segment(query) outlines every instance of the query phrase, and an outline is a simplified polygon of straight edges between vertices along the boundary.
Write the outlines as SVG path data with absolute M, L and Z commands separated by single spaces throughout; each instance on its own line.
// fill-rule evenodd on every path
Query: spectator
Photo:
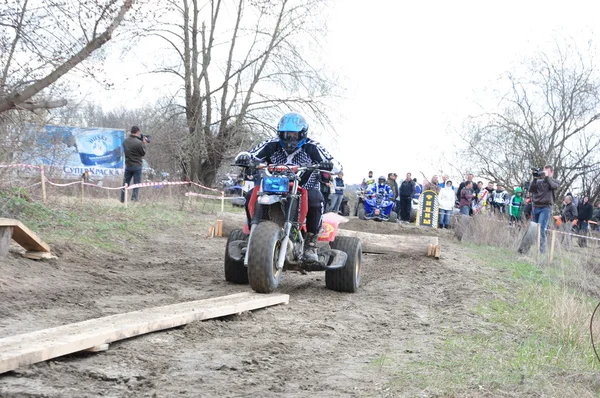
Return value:
M 475 196 L 473 189 L 473 185 L 472 181 L 467 181 L 460 193 L 460 197 L 459 206 L 461 214 L 465 215 L 469 215 L 470 213 L 472 201 Z
M 386 183 L 392 190 L 394 194 L 393 202 L 394 201 L 395 203 L 398 197 L 398 183 L 396 182 L 397 174 L 393 173 L 389 173 L 388 176 Z
M 498 184 L 497 183 L 497 187 L 493 194 L 492 198 L 494 210 L 501 214 L 505 214 L 509 203 L 509 194 L 504 190 L 502 185 Z
M 578 218 L 577 208 L 574 203 L 571 196 L 566 195 L 563 202 L 564 206 L 562 212 L 562 219 L 561 230 L 568 235 L 561 240 L 566 243 L 568 251 L 572 248 L 572 239 L 571 234 L 573 226 L 573 222 Z
M 335 190 L 331 197 L 331 202 L 329 210 L 331 212 L 337 213 L 338 212 L 344 196 L 345 184 L 343 178 L 344 175 L 343 172 L 339 172 L 337 176 L 334 179 L 334 184 Z
M 451 180 L 446 180 L 444 183 L 444 188 L 441 189 L 439 195 L 439 202 L 440 212 L 439 227 L 448 229 L 455 202 L 454 188 Z
M 443 181 L 444 182 L 440 183 L 440 187 L 441 189 L 444 188 L 447 182 L 449 177 L 447 176 L 449 175 L 444 174 L 442 177 Z M 452 186 L 454 192 L 455 189 L 454 186 Z
M 369 171 L 368 173 L 368 177 L 363 179 L 362 183 L 361 184 L 361 189 L 363 190 L 367 190 L 369 189 L 371 185 L 375 184 L 375 180 L 373 176 L 373 171 Z
M 400 185 L 399 189 L 400 203 L 400 220 L 405 223 L 410 222 L 410 218 L 412 205 L 412 199 L 415 194 L 416 189 L 414 179 L 413 181 L 411 177 L 411 173 L 407 173 L 406 178 Z
M 488 182 L 487 186 L 485 189 L 487 192 L 486 210 L 493 210 L 492 196 L 494 191 L 494 183 L 492 182 Z
M 323 204 L 325 209 L 329 208 L 329 198 L 332 191 L 333 182 L 332 180 L 332 176 L 330 173 L 322 171 L 320 174 L 320 190 L 323 196 L 324 200 Z
M 598 206 L 594 210 L 592 219 L 595 223 L 596 221 L 596 229 L 600 230 L 600 201 L 595 205 Z
M 521 187 L 516 187 L 513 195 L 510 200 L 509 205 L 509 211 L 510 219 L 509 224 L 513 226 L 513 222 L 520 222 L 522 219 L 522 214 L 523 202 L 522 191 Z
M 475 195 L 472 214 L 477 214 L 484 211 L 487 205 L 488 201 L 488 191 L 483 188 L 483 182 L 479 181 L 477 184 L 478 188 L 478 193 Z
M 437 175 L 433 175 L 431 181 L 430 181 L 425 185 L 424 190 L 429 190 L 433 191 L 437 194 L 439 195 L 441 187 L 438 181 L 438 177 Z
M 545 165 L 543 172 L 543 177 L 537 177 L 530 183 L 530 191 L 532 195 L 533 207 L 533 216 L 534 222 L 539 223 L 541 231 L 540 238 L 540 251 L 545 253 L 546 245 L 546 231 L 551 213 L 551 209 L 554 203 L 554 193 L 561 183 L 553 178 L 553 168 L 549 165 Z
M 525 219 L 526 220 L 530 220 L 532 217 L 533 213 L 533 209 L 532 196 L 530 192 L 527 192 L 524 203 L 524 205 L 522 213 Z
M 460 197 L 462 189 L 466 186 L 467 182 L 473 182 L 473 175 L 472 173 L 468 173 L 466 177 L 466 180 L 460 183 L 458 189 L 457 193 L 456 191 L 457 199 L 460 200 Z
M 589 202 L 589 197 L 586 195 L 577 207 L 577 234 L 588 236 L 588 226 L 589 222 L 592 218 L 593 214 L 593 206 Z M 579 238 L 579 246 L 583 247 L 587 246 L 587 239 L 583 238 Z
M 423 191 L 423 185 L 418 183 L 416 178 L 414 178 L 413 181 L 415 185 L 415 190 L 413 196 L 414 199 L 419 199 L 419 197 L 422 191 Z
M 125 168 L 123 184 L 131 185 L 131 181 L 133 178 L 133 184 L 137 184 L 141 183 L 142 178 L 143 158 L 146 153 L 147 138 L 143 137 L 138 126 L 133 126 L 130 131 L 128 138 L 124 140 L 123 145 L 125 156 Z M 138 201 L 139 188 L 134 188 L 132 194 L 131 200 L 135 202 Z M 121 189 L 121 202 L 125 201 L 126 189 Z

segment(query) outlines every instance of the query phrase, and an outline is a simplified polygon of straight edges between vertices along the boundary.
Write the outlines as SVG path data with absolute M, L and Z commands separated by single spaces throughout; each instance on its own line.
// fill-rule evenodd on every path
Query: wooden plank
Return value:
M 10 226 L 13 227 L 13 232 L 12 239 L 27 250 L 41 252 L 50 252 L 50 247 L 44 242 L 33 232 L 23 224 L 17 220 L 14 219 L 0 218 L 0 227 Z
M 109 344 L 103 344 L 101 345 L 92 347 L 85 350 L 84 351 L 88 352 L 92 352 L 94 353 L 107 351 L 109 348 Z
M 23 254 L 23 257 L 30 259 L 36 260 L 49 259 L 56 259 L 57 257 L 48 252 L 27 251 L 27 252 Z
M 8 253 L 13 232 L 13 227 L 9 226 L 0 226 L 0 257 L 5 257 Z
M 441 255 L 441 246 L 439 244 L 435 246 L 434 258 L 439 259 Z
M 215 235 L 219 237 L 222 237 L 223 223 L 223 221 L 219 219 L 217 219 L 216 222 L 215 231 Z
M 0 339 L 0 374 L 15 369 L 21 366 L 39 362 L 139 335 L 184 325 L 193 321 L 215 318 L 279 304 L 288 304 L 289 294 L 261 294 L 248 292 L 213 298 L 170 305 L 104 317 Z

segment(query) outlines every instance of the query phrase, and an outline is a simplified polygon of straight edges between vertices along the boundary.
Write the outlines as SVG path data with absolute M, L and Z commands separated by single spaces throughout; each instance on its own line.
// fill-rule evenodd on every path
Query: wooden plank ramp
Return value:
M 194 321 L 220 317 L 289 302 L 289 294 L 261 294 L 248 292 L 225 296 L 158 307 L 104 317 L 0 339 L 0 374 L 22 366 L 39 362 L 76 352 L 98 348 L 115 341 L 187 324 Z
M 0 228 L 12 229 L 12 239 L 28 251 L 37 252 L 50 252 L 50 247 L 44 242 L 33 232 L 18 220 L 5 218 L 0 218 Z

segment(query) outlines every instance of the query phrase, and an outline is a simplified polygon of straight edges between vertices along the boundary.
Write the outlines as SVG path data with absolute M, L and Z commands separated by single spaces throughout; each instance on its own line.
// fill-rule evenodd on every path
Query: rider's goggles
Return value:
M 298 132 L 282 132 L 281 131 L 280 136 L 283 140 L 288 140 L 295 141 L 299 139 L 300 135 L 300 133 Z

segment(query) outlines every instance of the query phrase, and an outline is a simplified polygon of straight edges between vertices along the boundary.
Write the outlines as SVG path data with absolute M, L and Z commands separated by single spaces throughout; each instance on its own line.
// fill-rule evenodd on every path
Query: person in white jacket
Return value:
M 448 229 L 450 225 L 450 220 L 453 210 L 456 198 L 454 189 L 451 180 L 446 180 L 444 188 L 440 189 L 439 198 L 439 205 L 440 211 L 439 224 L 439 228 L 444 228 Z

